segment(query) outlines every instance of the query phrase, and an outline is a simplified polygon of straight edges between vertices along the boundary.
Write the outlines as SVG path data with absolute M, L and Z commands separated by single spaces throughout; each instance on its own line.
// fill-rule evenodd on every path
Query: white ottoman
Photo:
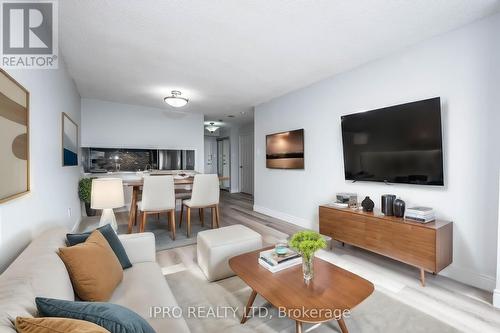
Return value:
M 229 277 L 235 275 L 228 265 L 228 260 L 234 256 L 262 248 L 262 238 L 260 234 L 242 225 L 235 225 L 217 229 L 202 231 L 197 234 L 197 260 L 199 266 L 209 281 L 213 281 Z

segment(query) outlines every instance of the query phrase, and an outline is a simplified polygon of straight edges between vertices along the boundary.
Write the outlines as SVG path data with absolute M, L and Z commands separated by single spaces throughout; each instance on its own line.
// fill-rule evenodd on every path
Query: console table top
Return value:
M 393 216 L 385 216 L 381 211 L 376 209 L 372 212 L 366 212 L 359 209 L 343 208 L 339 208 L 326 204 L 319 207 L 321 207 L 358 215 L 365 216 L 373 218 L 378 218 L 383 220 L 392 222 L 405 224 L 410 225 L 414 225 L 420 227 L 431 229 L 439 229 L 453 222 L 449 221 L 437 219 L 434 221 L 427 223 L 422 223 L 416 222 Z

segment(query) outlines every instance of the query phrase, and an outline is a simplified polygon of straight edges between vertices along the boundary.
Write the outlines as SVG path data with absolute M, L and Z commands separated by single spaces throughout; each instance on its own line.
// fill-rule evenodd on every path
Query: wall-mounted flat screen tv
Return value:
M 276 169 L 304 169 L 304 130 L 302 129 L 296 130 L 272 134 L 266 136 L 266 167 Z
M 444 186 L 441 111 L 440 97 L 348 115 L 341 117 L 345 179 L 355 181 L 369 181 L 393 183 L 400 183 Z

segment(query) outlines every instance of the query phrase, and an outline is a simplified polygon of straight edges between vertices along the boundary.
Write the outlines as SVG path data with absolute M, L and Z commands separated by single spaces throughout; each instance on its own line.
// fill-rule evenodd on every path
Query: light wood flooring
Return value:
M 421 287 L 418 278 L 418 270 L 412 267 L 384 257 L 353 247 L 335 243 L 332 251 L 319 251 L 318 256 L 328 260 L 373 282 L 378 290 L 382 291 L 402 302 L 418 309 L 445 322 L 449 325 L 465 332 L 500 332 L 500 310 L 492 307 L 491 302 L 492 294 L 489 292 L 465 285 L 445 277 L 427 275 L 427 287 Z M 221 226 L 236 224 L 243 224 L 262 234 L 265 242 L 270 244 L 287 237 L 300 229 L 295 225 L 254 212 L 252 196 L 222 192 L 221 199 Z M 191 265 L 196 265 L 196 245 L 157 252 L 157 258 L 165 274 L 171 273 L 182 270 Z

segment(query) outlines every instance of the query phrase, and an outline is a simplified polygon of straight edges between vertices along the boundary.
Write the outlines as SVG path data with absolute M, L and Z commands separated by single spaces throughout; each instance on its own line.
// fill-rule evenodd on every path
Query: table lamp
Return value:
M 115 231 L 117 230 L 117 224 L 113 209 L 124 206 L 124 196 L 122 179 L 116 178 L 98 178 L 92 180 L 91 201 L 91 208 L 96 209 L 103 209 L 99 225 L 99 226 L 103 226 L 110 223 Z

